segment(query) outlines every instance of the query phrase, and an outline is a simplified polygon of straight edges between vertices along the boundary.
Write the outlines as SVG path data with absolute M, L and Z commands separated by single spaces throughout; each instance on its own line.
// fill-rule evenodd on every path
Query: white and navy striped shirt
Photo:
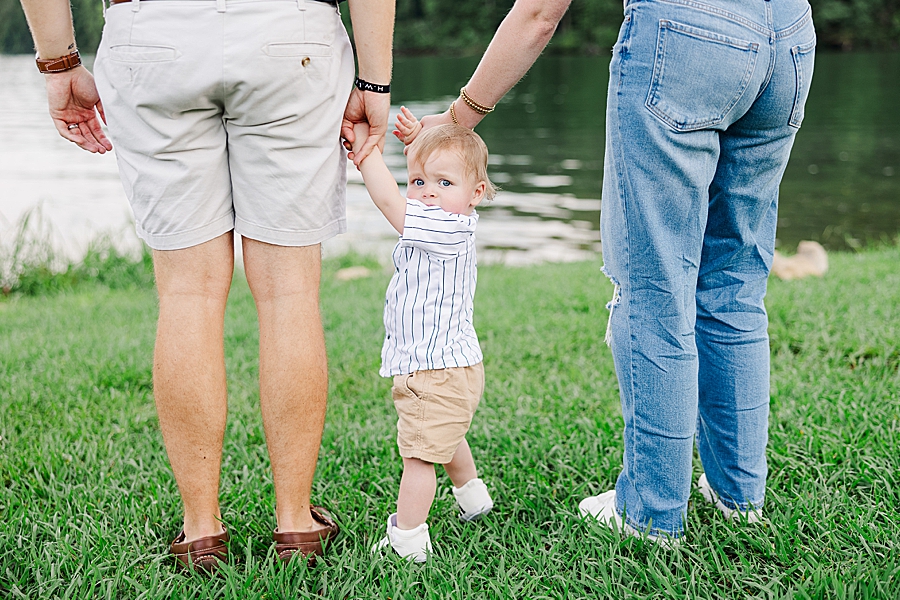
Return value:
M 475 212 L 470 215 L 448 213 L 437 206 L 428 206 L 416 200 L 407 199 L 404 231 L 393 252 L 394 274 L 387 290 L 384 317 L 385 333 L 380 374 L 385 377 L 418 371 L 475 365 L 483 360 L 473 323 L 473 302 L 477 280 L 475 242 L 474 234 L 478 218 Z

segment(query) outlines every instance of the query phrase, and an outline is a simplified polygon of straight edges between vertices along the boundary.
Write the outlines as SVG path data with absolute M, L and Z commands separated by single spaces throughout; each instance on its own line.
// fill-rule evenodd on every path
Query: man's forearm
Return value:
M 358 77 L 371 83 L 384 85 L 390 83 L 392 66 L 392 45 L 395 5 L 394 0 L 348 0 L 358 63 Z
M 43 59 L 50 59 L 62 57 L 75 49 L 75 43 L 70 6 L 68 0 L 21 0 L 22 5 L 32 34 L 39 57 Z

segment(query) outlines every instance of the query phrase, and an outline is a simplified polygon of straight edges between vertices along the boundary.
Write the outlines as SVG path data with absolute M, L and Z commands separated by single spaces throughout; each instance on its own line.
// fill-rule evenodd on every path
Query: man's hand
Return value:
M 103 153 L 112 150 L 112 145 L 102 131 L 99 116 L 105 124 L 105 117 L 93 76 L 84 67 L 80 66 L 74 69 L 59 73 L 45 74 L 50 115 L 57 130 L 62 137 L 76 144 L 83 149 L 93 153 Z M 69 129 L 70 125 L 78 125 Z
M 354 147 L 359 148 L 348 155 L 357 167 L 371 152 L 373 148 L 377 147 L 382 151 L 384 146 L 390 108 L 390 98 L 389 94 L 362 91 L 355 87 L 351 93 L 344 115 L 341 130 L 341 136 Z M 369 135 L 361 147 L 356 143 L 356 136 L 353 130 L 353 125 L 357 123 L 369 123 Z
M 420 121 L 405 107 L 401 106 L 400 112 L 397 116 L 397 120 L 395 123 L 396 130 L 392 132 L 404 145 L 408 145 L 412 143 L 418 134 L 422 131 L 423 127 Z

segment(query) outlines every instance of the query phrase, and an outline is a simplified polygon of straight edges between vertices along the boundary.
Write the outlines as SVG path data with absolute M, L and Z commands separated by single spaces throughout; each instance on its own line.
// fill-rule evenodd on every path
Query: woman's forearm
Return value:
M 475 72 L 466 86 L 467 94 L 478 103 L 489 106 L 495 105 L 527 72 L 550 40 L 560 20 L 570 4 L 570 0 L 517 0 L 512 9 L 500 25 Z M 484 117 L 459 101 L 455 105 L 456 114 L 461 124 L 472 127 Z
M 52 59 L 65 56 L 75 49 L 75 43 L 70 6 L 68 0 L 21 0 L 22 5 L 32 34 L 39 57 L 43 59 Z

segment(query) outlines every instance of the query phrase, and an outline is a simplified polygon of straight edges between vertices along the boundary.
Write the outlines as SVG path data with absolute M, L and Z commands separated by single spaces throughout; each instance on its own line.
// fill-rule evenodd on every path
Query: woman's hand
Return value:
M 432 115 L 427 115 L 420 120 L 421 125 L 423 130 L 440 125 L 447 124 L 452 124 L 453 122 L 449 109 L 443 113 Z
M 394 135 L 405 144 L 404 154 L 406 154 L 408 147 L 419 133 L 429 128 L 444 124 L 449 124 L 453 123 L 449 110 L 443 113 L 434 115 L 428 115 L 417 121 L 418 128 L 414 135 L 410 136 L 404 135 L 399 123 L 400 119 L 400 115 L 398 115 L 398 121 L 397 125 L 398 131 L 394 131 Z M 407 110 L 401 106 L 401 111 Z
M 458 98 L 454 105 L 454 110 L 459 125 L 472 129 L 485 117 L 477 113 L 472 110 L 461 101 Z M 454 123 L 449 109 L 443 113 L 425 116 L 418 122 L 421 129 L 415 135 L 421 131 L 435 126 Z M 394 135 L 408 146 L 413 140 L 415 136 L 410 139 L 406 139 L 395 131 Z M 399 121 L 402 115 L 398 115 L 398 131 L 399 129 Z M 401 108 L 401 112 L 407 109 Z
M 86 151 L 103 154 L 108 151 L 112 150 L 112 146 L 101 128 L 100 119 L 105 123 L 105 115 L 93 77 L 89 71 L 81 66 L 59 73 L 50 73 L 45 75 L 50 115 L 57 130 L 62 137 L 76 144 Z

